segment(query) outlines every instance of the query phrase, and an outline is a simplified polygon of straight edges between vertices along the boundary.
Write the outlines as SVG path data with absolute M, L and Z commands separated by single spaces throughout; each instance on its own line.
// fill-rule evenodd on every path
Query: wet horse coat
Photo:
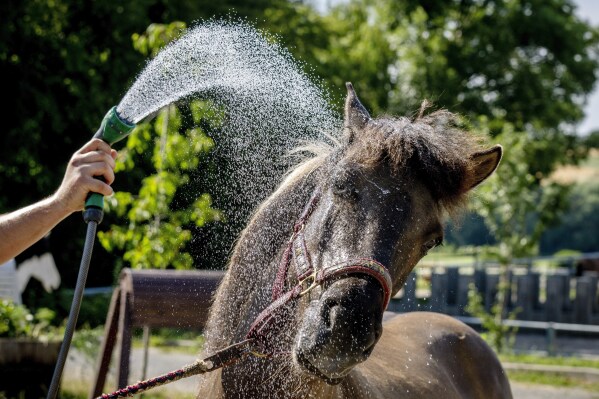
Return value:
M 482 151 L 470 136 L 455 127 L 453 114 L 441 111 L 415 119 L 371 118 L 348 83 L 343 142 L 300 165 L 290 174 L 275 193 L 260 206 L 241 235 L 232 255 L 228 271 L 216 295 L 206 331 L 206 354 L 244 339 L 253 321 L 272 301 L 276 276 L 296 222 L 316 191 L 321 197 L 302 227 L 305 252 L 316 270 L 326 270 L 364 258 L 384 265 L 391 277 L 392 295 L 398 291 L 417 262 L 432 248 L 442 242 L 443 234 L 441 224 L 443 217 L 463 204 L 468 191 L 486 179 L 495 169 L 501 157 L 501 146 Z M 376 397 L 511 398 L 510 387 L 502 367 L 493 352 L 472 329 L 447 316 L 423 312 L 400 315 L 382 325 L 385 296 L 380 282 L 371 275 L 348 271 L 329 280 L 277 311 L 264 351 L 269 357 L 250 357 L 235 365 L 202 377 L 198 398 L 363 398 Z M 292 259 L 283 290 L 289 291 L 298 285 L 299 259 Z

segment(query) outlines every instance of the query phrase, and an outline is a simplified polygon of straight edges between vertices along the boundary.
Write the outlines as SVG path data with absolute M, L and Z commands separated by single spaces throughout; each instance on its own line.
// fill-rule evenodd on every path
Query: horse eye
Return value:
M 334 179 L 332 185 L 332 192 L 336 195 L 344 198 L 351 199 L 357 199 L 358 191 L 353 184 L 349 179 Z
M 424 254 L 426 255 L 428 252 L 429 251 L 438 246 L 442 246 L 443 239 L 440 237 L 435 239 L 427 241 L 423 246 Z

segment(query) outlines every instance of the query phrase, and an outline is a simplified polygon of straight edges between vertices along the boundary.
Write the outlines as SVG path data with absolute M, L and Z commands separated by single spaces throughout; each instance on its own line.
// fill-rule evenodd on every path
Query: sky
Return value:
M 589 96 L 585 108 L 585 117 L 577 127 L 578 134 L 585 135 L 595 130 L 599 130 L 599 82 L 597 82 L 595 89 Z M 572 0 L 577 7 L 576 13 L 580 18 L 589 22 L 596 26 L 599 25 L 599 0 Z M 330 6 L 347 0 L 310 0 L 318 9 L 323 10 Z

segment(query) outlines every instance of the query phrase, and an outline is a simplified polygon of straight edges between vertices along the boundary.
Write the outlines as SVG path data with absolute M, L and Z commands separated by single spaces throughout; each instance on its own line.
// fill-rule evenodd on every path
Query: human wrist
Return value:
M 42 201 L 46 205 L 49 212 L 53 213 L 61 219 L 61 220 L 65 218 L 75 211 L 75 209 L 70 209 L 68 205 L 68 201 L 67 201 L 61 196 L 59 190 L 49 197 Z

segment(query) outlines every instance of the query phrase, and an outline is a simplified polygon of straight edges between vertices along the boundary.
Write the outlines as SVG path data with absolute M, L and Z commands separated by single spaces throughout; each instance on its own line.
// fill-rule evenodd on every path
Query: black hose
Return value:
M 55 399 L 58 391 L 62 374 L 76 325 L 90 264 L 98 222 L 96 221 L 89 221 L 87 225 L 87 232 L 79 272 L 69 316 L 66 326 L 63 340 L 47 397 L 47 399 Z

